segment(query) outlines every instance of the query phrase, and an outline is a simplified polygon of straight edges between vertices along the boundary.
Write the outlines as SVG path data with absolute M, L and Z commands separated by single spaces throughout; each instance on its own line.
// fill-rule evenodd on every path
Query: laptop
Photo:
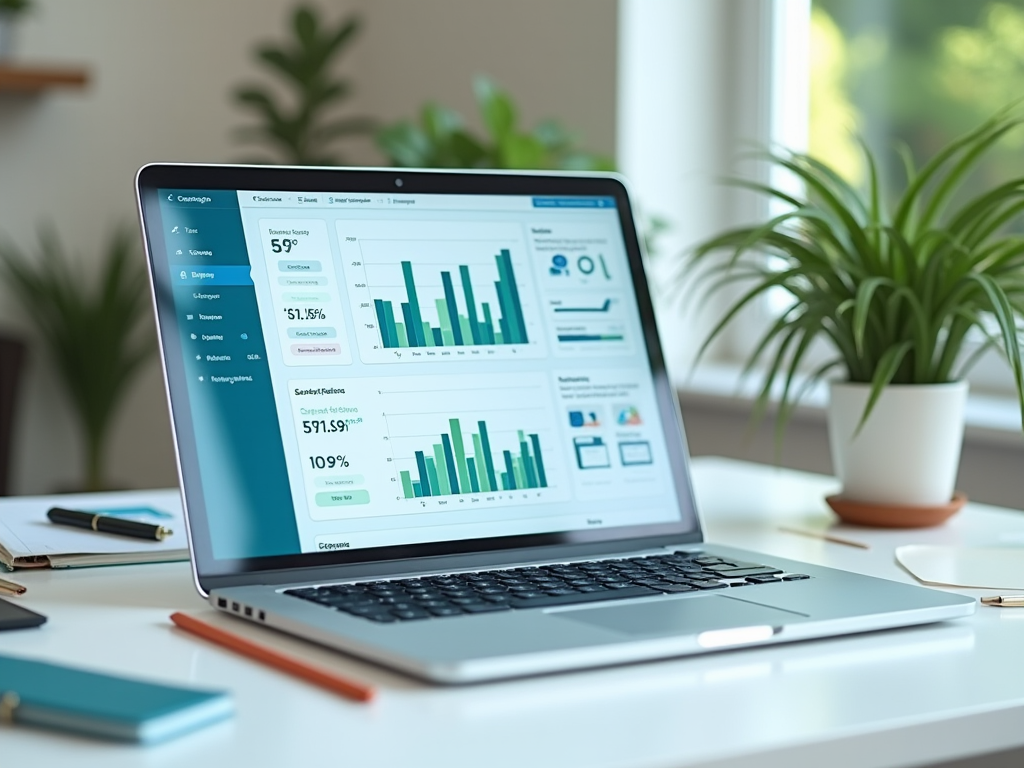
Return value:
M 678 656 L 939 621 L 973 613 L 971 598 L 706 543 L 695 504 L 681 419 L 661 350 L 629 195 L 615 175 L 152 164 L 138 171 L 137 192 L 152 285 L 195 582 L 214 608 L 437 683 L 463 683 Z

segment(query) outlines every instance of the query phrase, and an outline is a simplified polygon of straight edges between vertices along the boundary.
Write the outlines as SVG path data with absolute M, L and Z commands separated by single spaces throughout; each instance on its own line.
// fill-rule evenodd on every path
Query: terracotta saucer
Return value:
M 844 523 L 864 526 L 894 528 L 915 528 L 935 526 L 945 521 L 963 507 L 968 497 L 962 492 L 957 491 L 948 504 L 936 506 L 907 506 L 862 502 L 844 499 L 838 495 L 826 496 L 826 502 Z

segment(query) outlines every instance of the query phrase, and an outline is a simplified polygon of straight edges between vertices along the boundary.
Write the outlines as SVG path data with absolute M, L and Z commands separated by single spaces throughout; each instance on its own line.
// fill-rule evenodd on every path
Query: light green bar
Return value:
M 400 473 L 401 481 L 405 498 L 410 499 L 415 497 L 415 493 L 412 485 L 411 476 L 409 471 L 402 470 Z
M 522 463 L 522 459 L 518 456 L 513 456 L 513 467 L 516 484 L 517 489 L 524 489 L 528 487 L 525 474 Z
M 422 321 L 422 329 L 425 342 L 424 346 L 431 347 L 435 346 L 432 330 L 428 321 Z
M 482 492 L 489 492 L 493 490 L 490 486 L 487 476 L 486 465 L 480 435 L 477 433 L 472 433 L 472 439 L 474 450 L 474 455 L 479 484 L 480 488 Z
M 445 457 L 443 449 L 443 445 L 437 444 L 433 445 L 434 461 L 438 480 L 440 484 L 440 493 L 443 495 L 451 495 L 451 488 L 447 470 Z
M 368 504 L 370 500 L 369 492 L 364 490 L 352 490 L 350 491 L 343 491 L 321 492 L 316 494 L 315 499 L 317 506 L 324 507 Z
M 466 316 L 459 314 L 459 322 L 462 333 L 463 341 L 464 345 L 470 345 L 474 344 L 472 330 L 469 320 Z
M 405 324 L 400 322 L 396 322 L 395 327 L 398 338 L 399 346 L 404 348 L 409 346 L 409 342 Z
M 502 334 L 499 330 L 495 329 L 494 332 L 495 340 L 495 344 L 500 344 L 504 343 Z
M 451 323 L 449 311 L 446 300 L 440 298 L 435 300 L 435 304 L 439 319 L 439 325 L 445 346 L 454 346 L 454 336 Z
M 458 419 L 449 419 L 450 433 L 460 489 L 465 493 L 471 492 L 471 487 L 469 479 L 469 472 L 466 460 L 465 448 L 460 423 Z

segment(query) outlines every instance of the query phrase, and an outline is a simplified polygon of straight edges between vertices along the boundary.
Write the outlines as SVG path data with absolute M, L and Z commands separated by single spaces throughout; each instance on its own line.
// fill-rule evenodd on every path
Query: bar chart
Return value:
M 417 468 L 415 476 L 410 470 L 400 470 L 400 477 L 404 494 L 407 499 L 433 496 L 456 495 L 462 493 L 487 493 L 500 490 L 511 491 L 522 489 L 544 488 L 548 486 L 539 436 L 535 433 L 526 434 L 522 429 L 516 432 L 517 444 L 513 450 L 492 446 L 486 420 L 476 422 L 477 431 L 467 435 L 463 431 L 459 419 L 453 418 L 449 420 L 449 431 L 439 435 L 440 442 L 434 444 L 431 451 L 418 450 L 414 452 Z
M 566 493 L 564 458 L 557 449 L 559 442 L 549 390 L 542 374 L 435 376 L 381 382 L 379 394 L 395 480 L 397 500 L 445 505 L 445 499 L 474 502 L 555 500 Z
M 390 222 L 361 221 L 339 223 L 338 232 L 361 359 L 366 363 L 429 362 L 475 358 L 504 359 L 544 356 L 546 347 L 528 253 L 520 229 L 500 222 L 462 222 L 457 228 L 444 221 Z
M 524 344 L 529 342 L 509 249 L 502 248 L 494 258 L 500 278 L 494 284 L 498 307 L 493 309 L 489 302 L 481 302 L 478 308 L 469 265 L 459 264 L 457 272 L 461 293 L 465 303 L 465 313 L 460 313 L 451 270 L 437 270 L 445 296 L 434 300 L 438 324 L 432 325 L 423 319 L 417 285 L 412 262 L 405 260 L 400 262 L 407 300 L 400 303 L 402 321 L 397 321 L 393 301 L 373 298 L 381 344 L 386 348 L 459 346 L 501 344 Z

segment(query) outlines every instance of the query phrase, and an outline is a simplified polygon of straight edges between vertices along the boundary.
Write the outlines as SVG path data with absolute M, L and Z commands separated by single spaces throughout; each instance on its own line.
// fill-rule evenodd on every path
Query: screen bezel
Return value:
M 652 547 L 700 542 L 702 535 L 689 476 L 688 455 L 677 400 L 667 374 L 628 193 L 621 179 L 614 174 L 433 171 L 402 169 L 315 168 L 166 164 L 151 164 L 139 169 L 136 182 L 143 239 L 147 254 L 173 434 L 195 576 L 202 592 L 222 585 L 284 580 L 279 575 L 308 570 L 325 578 L 341 578 L 378 563 L 403 563 L 402 570 L 415 569 L 415 563 L 442 563 L 447 557 L 463 562 L 466 555 L 481 555 L 490 562 L 496 553 L 511 561 L 529 553 L 536 558 L 549 551 L 558 558 L 631 547 Z M 628 256 L 679 506 L 679 522 L 436 542 L 341 551 L 226 560 L 213 557 L 179 339 L 170 329 L 176 328 L 166 250 L 162 238 L 148 236 L 161 230 L 162 217 L 157 193 L 160 188 L 199 190 L 250 190 L 310 192 L 614 197 Z

